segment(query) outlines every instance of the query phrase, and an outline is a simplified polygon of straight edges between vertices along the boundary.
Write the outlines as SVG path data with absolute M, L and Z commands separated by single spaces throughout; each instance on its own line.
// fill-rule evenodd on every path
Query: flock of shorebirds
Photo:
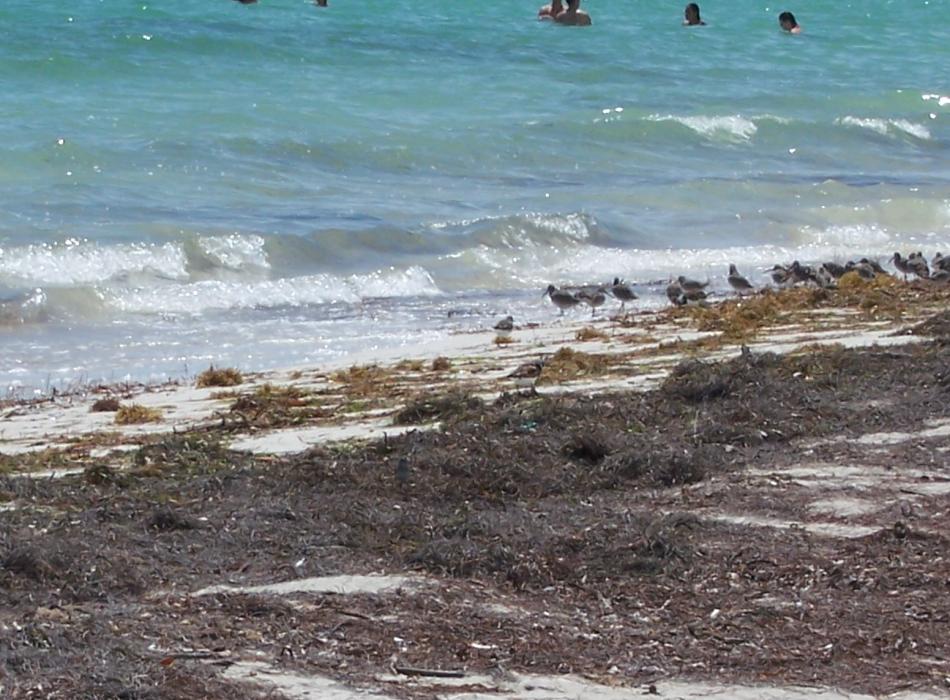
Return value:
M 889 274 L 877 261 L 862 258 L 843 265 L 835 262 L 824 262 L 815 267 L 800 264 L 797 260 L 788 265 L 775 265 L 767 271 L 776 286 L 812 285 L 824 288 L 835 288 L 840 278 L 851 271 L 866 279 Z M 621 303 L 621 313 L 627 304 L 638 298 L 629 284 L 615 277 L 612 284 L 559 287 L 550 284 L 544 294 L 563 313 L 567 310 L 583 305 L 590 306 L 592 317 L 610 296 Z M 906 281 L 909 275 L 938 284 L 950 284 L 950 257 L 937 253 L 929 264 L 919 251 L 905 257 L 896 251 L 890 261 Z M 675 280 L 671 279 L 666 289 L 667 298 L 675 305 L 704 302 L 709 295 L 706 289 L 711 281 L 700 281 L 680 275 Z M 729 264 L 728 285 L 739 295 L 756 292 L 755 286 L 737 270 L 736 264 Z

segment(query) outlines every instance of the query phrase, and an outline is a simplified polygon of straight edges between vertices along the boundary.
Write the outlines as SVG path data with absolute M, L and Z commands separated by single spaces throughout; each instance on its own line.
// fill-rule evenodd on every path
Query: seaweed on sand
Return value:
M 605 354 L 596 354 L 577 351 L 569 347 L 563 347 L 552 356 L 546 359 L 540 376 L 537 382 L 539 385 L 560 383 L 580 379 L 600 376 L 609 372 L 611 368 L 617 364 L 619 358 Z
M 297 425 L 330 415 L 330 412 L 321 405 L 317 397 L 309 394 L 294 386 L 278 386 L 267 383 L 256 388 L 253 393 L 243 394 L 233 402 L 225 419 L 229 427 L 238 428 L 256 427 L 261 428 L 271 428 Z
M 454 390 L 441 394 L 427 394 L 418 396 L 411 400 L 394 415 L 394 423 L 398 425 L 412 425 L 435 421 L 442 421 L 460 418 L 472 411 L 479 409 L 483 404 L 482 400 L 468 392 L 460 390 Z
M 159 422 L 163 420 L 162 412 L 159 409 L 132 403 L 120 407 L 115 413 L 114 422 L 119 425 L 124 425 L 141 424 Z
M 196 382 L 197 388 L 214 387 L 228 387 L 242 384 L 244 380 L 242 373 L 238 370 L 234 368 L 216 368 L 212 365 L 198 375 Z

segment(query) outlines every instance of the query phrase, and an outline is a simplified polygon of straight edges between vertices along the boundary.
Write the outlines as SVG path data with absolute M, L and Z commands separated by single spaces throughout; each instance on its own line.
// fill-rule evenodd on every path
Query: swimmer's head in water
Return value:
M 779 23 L 782 29 L 786 31 L 791 31 L 798 27 L 798 24 L 794 16 L 791 12 L 786 11 L 779 14 Z
M 686 7 L 684 12 L 685 24 L 690 25 L 699 25 L 702 21 L 700 17 L 700 10 L 697 3 L 689 3 Z

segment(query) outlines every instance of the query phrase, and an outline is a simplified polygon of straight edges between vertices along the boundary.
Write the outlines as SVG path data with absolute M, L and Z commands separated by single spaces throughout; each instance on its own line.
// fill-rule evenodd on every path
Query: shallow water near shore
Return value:
M 111 6 L 90 0 L 62 4 L 13 1 L 0 10 L 7 33 L 0 70 L 8 94 L 0 113 L 0 388 L 23 395 L 85 381 L 157 380 L 189 374 L 213 362 L 250 370 L 342 358 L 348 353 L 438 340 L 448 332 L 485 326 L 507 312 L 526 322 L 554 315 L 539 294 L 546 284 L 602 282 L 619 275 L 635 282 L 646 306 L 661 303 L 662 277 L 682 273 L 712 277 L 721 290 L 725 265 L 735 261 L 755 282 L 776 261 L 887 257 L 896 249 L 950 249 L 950 86 L 943 74 L 950 55 L 932 3 L 921 1 L 790 5 L 806 31 L 795 38 L 777 31 L 778 6 L 729 0 L 702 6 L 708 27 L 682 29 L 679 6 L 637 8 L 635 14 L 617 0 L 589 3 L 595 26 L 580 31 L 534 21 L 535 5 L 508 0 L 479 8 L 477 16 L 431 3 L 334 2 L 324 10 L 305 2 L 217 3 L 200 6 Z

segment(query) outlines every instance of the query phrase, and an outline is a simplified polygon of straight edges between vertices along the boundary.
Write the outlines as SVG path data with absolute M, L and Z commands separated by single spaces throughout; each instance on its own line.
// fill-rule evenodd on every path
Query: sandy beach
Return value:
M 454 335 L 447 344 L 246 376 L 231 386 L 101 387 L 40 402 L 9 402 L 0 413 L 0 636 L 0 696 L 14 698 L 540 698 L 727 697 L 768 698 L 945 697 L 950 687 L 950 651 L 946 636 L 950 489 L 950 288 L 886 277 L 868 283 L 852 278 L 838 290 L 792 289 L 711 304 L 591 319 L 580 313 L 540 324 Z M 115 407 L 143 422 L 118 423 Z

